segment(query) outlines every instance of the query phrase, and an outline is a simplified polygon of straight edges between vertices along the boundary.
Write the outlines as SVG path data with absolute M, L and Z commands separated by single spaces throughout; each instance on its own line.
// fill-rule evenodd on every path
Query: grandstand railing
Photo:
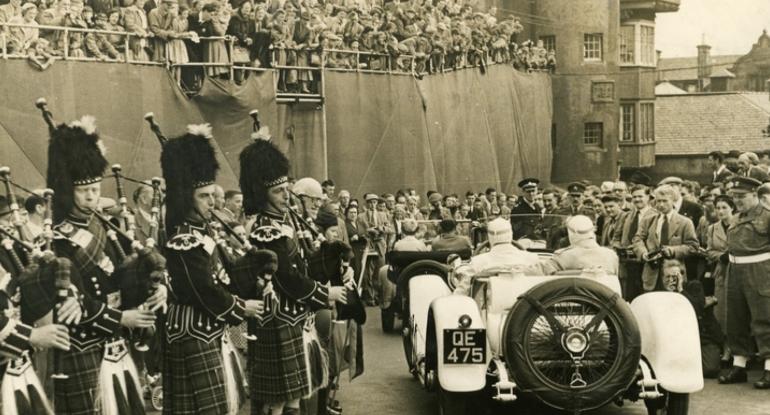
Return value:
M 400 75 L 421 76 L 433 73 L 443 73 L 460 69 L 494 65 L 499 63 L 510 64 L 510 62 L 497 62 L 487 50 L 477 50 L 443 53 L 394 54 L 355 50 L 310 48 L 296 48 L 271 46 L 271 62 L 265 67 L 256 67 L 233 61 L 233 54 L 236 38 L 230 36 L 200 37 L 200 42 L 224 41 L 227 49 L 227 60 L 219 62 L 208 62 L 192 61 L 185 63 L 170 62 L 167 53 L 163 61 L 132 59 L 132 46 L 137 47 L 134 42 L 146 42 L 154 37 L 131 32 L 90 29 L 71 27 L 4 23 L 0 23 L 0 58 L 28 58 L 27 50 L 11 51 L 12 29 L 37 29 L 40 37 L 56 41 L 51 46 L 56 60 L 91 61 L 163 66 L 169 69 L 197 68 L 204 71 L 209 68 L 227 68 L 226 74 L 233 80 L 236 70 L 244 73 L 273 71 L 277 94 L 278 102 L 323 101 L 323 75 L 324 71 L 375 73 Z M 118 57 L 100 57 L 88 56 L 84 38 L 90 35 L 107 36 L 120 36 L 122 45 L 117 49 L 120 53 Z M 312 78 L 310 91 L 286 89 L 286 77 L 299 77 L 300 73 L 305 79 Z M 81 34 L 83 45 L 79 48 L 84 52 L 73 55 L 70 43 L 74 34 Z M 198 92 L 193 90 L 186 90 L 187 94 Z

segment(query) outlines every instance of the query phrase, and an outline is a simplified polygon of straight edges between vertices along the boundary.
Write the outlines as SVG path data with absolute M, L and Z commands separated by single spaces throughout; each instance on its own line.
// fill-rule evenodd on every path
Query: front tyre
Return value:
M 689 410 L 689 394 L 685 394 L 666 392 L 664 396 L 655 400 L 645 400 L 645 405 L 647 408 L 648 415 L 687 415 Z

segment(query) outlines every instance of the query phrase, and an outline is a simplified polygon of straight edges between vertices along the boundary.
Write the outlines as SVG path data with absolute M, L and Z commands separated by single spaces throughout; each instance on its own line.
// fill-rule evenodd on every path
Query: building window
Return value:
M 634 142 L 635 124 L 635 104 L 631 103 L 632 104 L 621 104 L 621 127 L 620 142 Z
M 583 138 L 585 146 L 598 147 L 602 147 L 603 141 L 603 123 L 590 122 L 592 123 L 585 123 L 584 128 L 584 134 Z
M 621 64 L 635 64 L 635 30 L 636 26 L 621 26 L 620 31 L 619 45 L 620 59 Z
M 655 36 L 655 30 L 654 26 L 640 25 L 640 44 L 641 64 L 653 66 L 656 65 Z
M 548 35 L 550 36 L 542 36 L 541 35 L 540 40 L 542 43 L 542 47 L 548 51 L 555 51 L 556 49 L 556 37 L 552 35 Z
M 654 103 L 640 103 L 640 130 L 639 139 L 643 142 L 651 142 L 655 140 L 654 119 Z
M 591 34 L 584 34 L 584 60 L 593 62 L 602 61 L 603 57 L 603 35 L 600 33 L 595 33 Z

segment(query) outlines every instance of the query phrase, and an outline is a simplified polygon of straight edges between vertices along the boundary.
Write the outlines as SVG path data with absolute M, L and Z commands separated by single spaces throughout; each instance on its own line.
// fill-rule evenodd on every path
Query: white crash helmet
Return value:
M 319 182 L 313 178 L 307 177 L 296 181 L 292 189 L 295 194 L 299 196 L 307 196 L 313 198 L 320 199 L 324 199 L 325 195 Z
M 589 239 L 595 239 L 594 225 L 592 221 L 589 217 L 582 215 L 577 215 L 568 219 L 566 223 L 567 227 L 570 244 L 574 244 L 581 241 Z

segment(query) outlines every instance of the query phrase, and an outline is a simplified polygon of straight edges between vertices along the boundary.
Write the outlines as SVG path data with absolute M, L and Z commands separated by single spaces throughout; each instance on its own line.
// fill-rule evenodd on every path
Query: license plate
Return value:
M 444 329 L 444 339 L 443 360 L 444 364 L 477 364 L 486 363 L 486 334 L 484 329 Z

